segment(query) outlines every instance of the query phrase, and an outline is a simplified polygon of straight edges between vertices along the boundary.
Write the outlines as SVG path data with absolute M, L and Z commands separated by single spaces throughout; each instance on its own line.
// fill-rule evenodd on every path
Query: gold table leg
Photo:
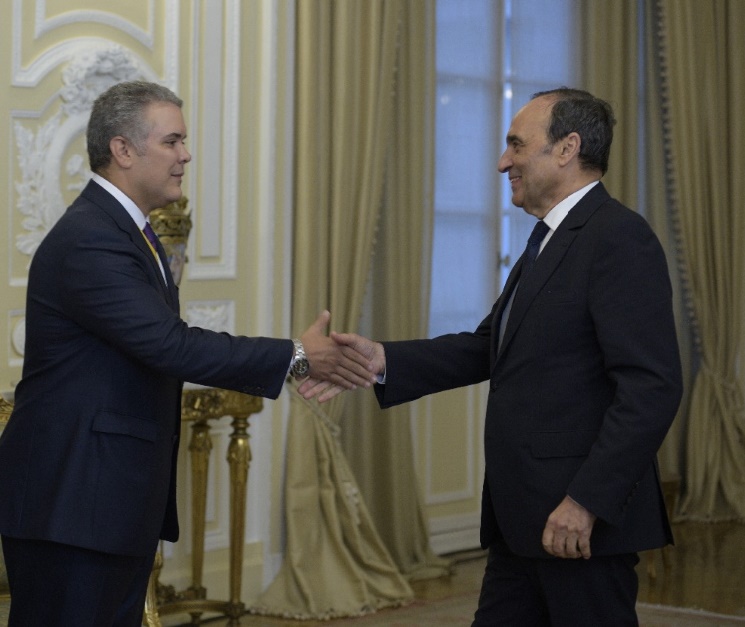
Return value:
M 203 612 L 217 612 L 228 617 L 230 626 L 240 625 L 240 616 L 245 613 L 245 604 L 241 601 L 242 571 L 245 537 L 245 521 L 247 480 L 251 456 L 248 431 L 248 417 L 262 409 L 262 399 L 239 393 L 211 388 L 185 390 L 182 399 L 182 420 L 194 422 L 189 448 L 192 464 L 192 585 L 182 592 L 176 592 L 173 587 L 160 584 L 158 578 L 163 565 L 162 548 L 158 551 L 149 583 L 143 622 L 148 627 L 162 627 L 159 615 L 185 612 L 191 615 L 193 625 L 200 625 Z M 203 583 L 206 504 L 209 461 L 212 447 L 208 420 L 220 418 L 227 415 L 234 417 L 227 454 L 230 471 L 230 597 L 229 601 L 209 599 Z
M 159 617 L 158 608 L 157 589 L 159 574 L 163 564 L 163 557 L 161 547 L 156 552 L 153 568 L 148 583 L 143 620 L 143 624 L 147 627 L 163 627 Z
M 206 599 L 206 590 L 203 586 L 205 524 L 206 516 L 207 488 L 209 461 L 212 448 L 212 443 L 209 431 L 210 427 L 206 420 L 197 420 L 192 427 L 192 436 L 189 448 L 191 453 L 192 471 L 192 584 L 189 588 L 189 597 L 195 599 Z M 202 612 L 192 612 L 192 622 L 197 625 Z
M 227 614 L 232 618 L 228 625 L 238 625 L 240 616 L 245 612 L 245 605 L 241 600 L 243 549 L 245 541 L 245 520 L 247 485 L 248 471 L 251 459 L 251 454 L 247 430 L 248 424 L 248 416 L 235 416 L 232 424 L 233 430 L 231 435 L 227 458 L 231 472 L 230 481 L 231 485 L 230 504 L 230 597 Z

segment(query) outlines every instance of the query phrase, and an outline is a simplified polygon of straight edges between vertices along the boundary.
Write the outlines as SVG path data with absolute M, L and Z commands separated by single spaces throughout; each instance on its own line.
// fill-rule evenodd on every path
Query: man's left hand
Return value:
M 566 496 L 556 509 L 550 514 L 543 532 L 542 541 L 543 548 L 550 554 L 557 557 L 575 559 L 580 557 L 587 559 L 591 557 L 590 544 L 590 537 L 596 516 L 568 496 Z

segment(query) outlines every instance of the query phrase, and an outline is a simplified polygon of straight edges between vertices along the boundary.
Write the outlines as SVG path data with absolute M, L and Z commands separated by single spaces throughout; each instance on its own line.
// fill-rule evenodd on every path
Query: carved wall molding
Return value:
M 139 63 L 124 48 L 115 45 L 92 51 L 78 43 L 78 55 L 73 57 L 62 73 L 63 87 L 58 90 L 58 110 L 34 130 L 16 119 L 13 126 L 20 180 L 16 179 L 17 209 L 23 217 L 21 223 L 23 231 L 16 235 L 16 249 L 31 258 L 42 240 L 64 211 L 66 207 L 60 182 L 60 169 L 64 169 L 73 182 L 68 184 L 68 190 L 79 191 L 90 177 L 84 156 L 77 152 L 64 159 L 74 141 L 84 134 L 93 101 L 102 92 L 115 83 L 142 77 L 144 73 Z
M 54 17 L 47 17 L 46 0 L 37 0 L 35 8 L 34 31 L 34 36 L 38 38 L 48 32 L 66 25 L 81 22 L 88 22 L 111 26 L 127 34 L 148 48 L 152 50 L 154 39 L 155 5 L 154 0 L 146 0 L 147 23 L 145 28 L 141 28 L 136 24 L 114 13 L 99 9 L 89 10 L 83 9 L 64 12 Z M 19 4 L 24 0 L 14 0 Z
M 218 332 L 227 332 L 231 334 L 235 334 L 235 303 L 231 301 L 190 301 L 186 306 L 184 318 L 190 326 L 194 326 Z
M 238 151 L 240 116 L 240 0 L 193 0 L 194 34 L 193 57 L 190 100 L 192 113 L 188 125 L 192 130 L 189 140 L 195 158 L 193 182 L 189 192 L 199 236 L 189 242 L 189 264 L 186 271 L 189 279 L 235 279 L 237 275 L 238 217 L 238 183 L 241 177 Z M 204 183 L 198 189 L 192 188 L 198 179 Z
M 113 43 L 109 40 L 97 37 L 82 37 L 61 40 L 24 65 L 22 36 L 24 22 L 28 20 L 28 14 L 33 11 L 34 30 L 33 37 L 38 39 L 68 25 L 78 23 L 89 23 L 100 24 L 115 28 L 149 50 L 154 49 L 155 33 L 155 0 L 147 0 L 147 21 L 144 28 L 124 18 L 113 11 L 78 9 L 65 11 L 55 16 L 47 16 L 46 0 L 13 0 L 12 11 L 13 37 L 11 57 L 12 74 L 11 85 L 19 87 L 33 87 L 60 65 L 73 57 L 81 45 L 90 50 L 105 48 Z M 179 0 L 164 0 L 164 23 L 173 26 L 159 33 L 164 42 L 164 66 L 162 72 L 164 83 L 177 91 L 178 80 L 179 42 L 178 29 L 180 10 Z M 132 51 L 133 56 L 137 57 L 144 67 L 148 64 Z

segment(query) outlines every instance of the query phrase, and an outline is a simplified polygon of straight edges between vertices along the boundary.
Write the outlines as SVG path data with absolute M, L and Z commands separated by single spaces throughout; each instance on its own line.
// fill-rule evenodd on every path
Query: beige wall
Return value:
M 0 312 L 4 318 L 0 357 L 0 390 L 10 391 L 20 378 L 23 357 L 25 288 L 28 265 L 35 245 L 79 191 L 88 174 L 83 137 L 91 100 L 105 83 L 139 77 L 167 84 L 184 99 L 192 159 L 184 185 L 194 224 L 189 243 L 189 262 L 181 286 L 182 316 L 198 325 L 248 335 L 289 336 L 292 142 L 292 100 L 294 4 L 288 0 L 143 0 L 102 4 L 97 0 L 4 0 L 5 15 L 0 28 L 0 113 L 5 121 L 0 126 L 0 195 L 3 199 L 5 235 L 0 241 Z M 414 422 L 418 467 L 436 549 L 443 551 L 473 546 L 477 540 L 479 499 L 481 486 L 483 394 L 479 390 L 438 397 L 436 404 L 421 402 Z M 282 474 L 289 389 L 278 401 L 266 401 L 262 413 L 252 418 L 250 430 L 253 457 L 249 477 L 243 598 L 250 600 L 269 582 L 280 566 L 282 545 Z M 225 454 L 231 429 L 228 417 L 214 424 L 209 490 L 205 579 L 211 597 L 227 596 L 228 499 Z M 189 461 L 185 445 L 180 470 L 182 541 L 167 548 L 163 581 L 180 589 L 189 584 Z M 462 416 L 465 403 L 467 424 L 453 424 L 452 416 Z
M 484 420 L 488 395 L 487 384 L 440 393 L 423 399 L 414 403 L 414 440 L 417 473 L 430 531 L 431 546 L 436 553 L 441 554 L 474 548 L 479 545 L 480 518 L 484 463 Z

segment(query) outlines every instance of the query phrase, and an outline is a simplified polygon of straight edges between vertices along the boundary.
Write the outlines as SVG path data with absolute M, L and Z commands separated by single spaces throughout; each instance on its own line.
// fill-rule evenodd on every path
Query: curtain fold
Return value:
M 660 240 L 666 253 L 673 287 L 675 314 L 686 389 L 691 377 L 690 316 L 684 305 L 683 286 L 678 261 L 678 236 L 667 205 L 665 190 L 665 162 L 662 143 L 660 91 L 656 79 L 655 43 L 657 35 L 652 4 L 635 0 L 623 0 L 619 2 L 597 2 L 593 0 L 580 0 L 583 87 L 612 104 L 618 121 L 614 133 L 608 172 L 604 178 L 604 183 L 612 195 L 644 215 Z M 683 472 L 683 453 L 688 402 L 686 398 L 658 454 L 662 480 L 679 480 Z
M 426 336 L 428 323 L 433 207 L 433 163 L 435 62 L 434 53 L 435 0 L 404 3 L 396 78 L 393 119 L 394 131 L 388 153 L 384 195 L 366 314 L 371 322 L 368 331 L 375 338 L 392 340 Z M 429 546 L 429 534 L 417 482 L 411 427 L 412 405 L 381 411 L 372 394 L 355 394 L 344 417 L 342 442 L 379 532 L 398 567 L 410 581 L 443 576 L 450 573 L 450 562 L 434 555 Z
M 637 159 L 639 142 L 638 133 L 639 92 L 638 87 L 640 61 L 638 45 L 637 1 L 623 0 L 619 2 L 598 2 L 594 0 L 581 0 L 579 7 L 582 40 L 581 69 L 584 87 L 593 94 L 610 102 L 614 109 L 618 122 L 615 128 L 609 163 L 609 170 L 603 181 L 610 194 L 633 209 L 639 207 Z
M 401 13 L 401 0 L 384 0 L 360 3 L 341 0 L 304 0 L 296 3 L 297 30 L 295 227 L 293 249 L 292 329 L 298 334 L 326 307 L 332 312 L 332 328 L 354 330 L 358 325 L 382 198 L 386 155 L 393 130 L 392 102 Z M 250 611 L 309 620 L 359 615 L 408 601 L 413 593 L 380 539 L 340 445 L 338 424 L 348 395 L 343 395 L 324 406 L 306 402 L 293 391 L 287 438 L 286 499 L 287 542 L 284 561 L 277 577 Z
M 739 0 L 700 2 L 693 0 L 659 0 L 655 1 L 659 46 L 659 73 L 663 99 L 663 114 L 668 198 L 680 229 L 680 253 L 685 265 L 700 364 L 691 392 L 684 493 L 679 513 L 682 519 L 714 521 L 745 518 L 745 411 L 742 362 L 745 299 L 745 178 L 739 174 L 745 170 L 745 82 L 741 65 L 745 55 L 745 4 Z

